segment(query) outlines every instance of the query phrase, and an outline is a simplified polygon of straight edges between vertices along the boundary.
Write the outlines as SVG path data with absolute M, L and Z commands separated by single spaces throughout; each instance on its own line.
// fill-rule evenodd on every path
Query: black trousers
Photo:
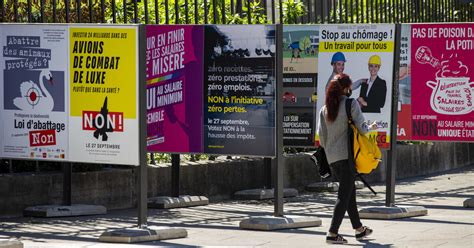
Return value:
M 341 160 L 331 164 L 334 174 L 336 178 L 339 182 L 338 197 L 336 202 L 330 227 L 329 232 L 337 234 L 343 219 L 347 210 L 353 229 L 356 229 L 362 227 L 357 207 L 356 198 L 355 183 L 354 185 L 356 175 L 355 166 L 347 160 Z

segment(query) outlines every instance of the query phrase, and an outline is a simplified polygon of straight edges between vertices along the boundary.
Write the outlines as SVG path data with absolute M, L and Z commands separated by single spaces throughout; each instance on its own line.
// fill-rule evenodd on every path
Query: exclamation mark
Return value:
M 123 115 L 119 115 L 119 123 L 118 124 L 119 130 L 123 131 Z

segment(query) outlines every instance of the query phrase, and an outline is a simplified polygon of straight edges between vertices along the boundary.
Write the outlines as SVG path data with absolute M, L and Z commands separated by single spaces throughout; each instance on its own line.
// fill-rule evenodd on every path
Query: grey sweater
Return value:
M 348 148 L 347 150 L 348 138 L 347 134 L 348 126 L 348 120 L 345 107 L 345 102 L 348 98 L 345 96 L 341 96 L 341 101 L 336 119 L 332 122 L 327 121 L 327 115 L 326 104 L 322 107 L 319 114 L 318 127 L 317 133 L 319 134 L 320 144 L 325 150 L 328 162 L 330 164 L 340 160 L 348 159 Z M 369 131 L 359 105 L 356 100 L 352 100 L 351 112 L 352 118 L 356 126 L 360 133 L 365 134 Z

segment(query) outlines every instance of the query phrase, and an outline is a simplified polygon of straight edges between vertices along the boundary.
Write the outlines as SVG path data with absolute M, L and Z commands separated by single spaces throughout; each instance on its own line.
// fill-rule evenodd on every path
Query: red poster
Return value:
M 432 24 L 412 25 L 411 38 L 412 92 L 411 96 L 412 106 L 412 140 L 457 141 L 474 142 L 474 136 L 474 24 L 468 24 Z

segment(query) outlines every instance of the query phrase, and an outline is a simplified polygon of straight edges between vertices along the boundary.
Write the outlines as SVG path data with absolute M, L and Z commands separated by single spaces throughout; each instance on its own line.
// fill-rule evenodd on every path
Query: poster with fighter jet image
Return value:
M 317 119 L 320 111 L 325 101 L 325 93 L 335 75 L 341 73 L 349 75 L 352 80 L 352 93 L 350 97 L 357 101 L 365 118 L 367 124 L 377 123 L 377 129 L 368 133 L 369 139 L 377 143 L 379 147 L 389 149 L 390 145 L 391 121 L 394 52 L 395 30 L 395 25 L 391 24 L 338 25 L 320 25 L 318 68 L 318 82 Z
M 69 85 L 70 115 L 69 119 L 70 131 L 69 141 L 70 153 L 70 160 L 80 162 L 103 163 L 138 165 L 139 136 L 138 119 L 138 56 L 137 27 L 125 26 L 71 26 L 69 33 L 70 42 L 69 51 Z
M 66 25 L 0 25 L 0 46 L 2 50 L 0 57 L 0 68 L 1 121 L 3 125 L 1 129 L 2 151 L 3 157 L 45 160 L 66 160 L 68 152 L 68 113 L 66 97 L 68 86 L 66 82 L 68 66 L 67 58 L 68 40 L 68 30 Z
M 411 61 L 412 95 L 411 99 L 412 105 L 412 140 L 451 141 L 474 142 L 474 61 L 472 57 L 474 50 L 474 23 L 457 23 L 455 24 L 411 24 Z

